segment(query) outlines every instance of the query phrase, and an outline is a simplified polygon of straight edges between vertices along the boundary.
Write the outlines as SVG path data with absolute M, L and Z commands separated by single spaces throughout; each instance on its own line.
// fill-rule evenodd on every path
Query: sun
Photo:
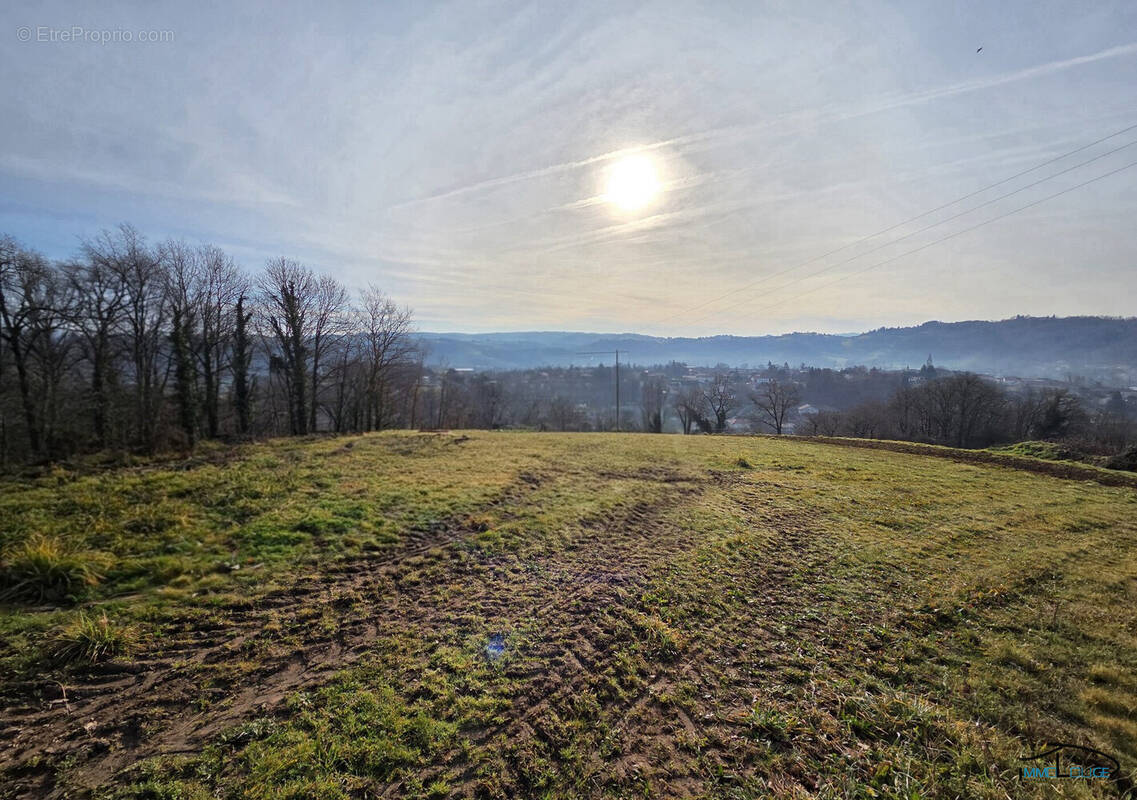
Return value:
M 609 168 L 605 199 L 624 211 L 637 211 L 649 205 L 658 197 L 661 186 L 655 167 L 651 159 L 642 155 L 632 155 L 619 160 Z

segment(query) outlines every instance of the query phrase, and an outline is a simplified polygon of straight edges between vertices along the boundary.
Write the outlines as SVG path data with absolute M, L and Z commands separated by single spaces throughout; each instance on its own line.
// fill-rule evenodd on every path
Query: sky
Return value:
M 1015 315 L 1134 315 L 1137 277 L 1137 165 L 1137 121 L 1137 2 L 762 2 L 465 2 L 448 3 L 8 3 L 0 12 L 0 230 L 56 259 L 75 257 L 81 239 L 128 221 L 154 241 L 172 237 L 221 245 L 252 272 L 273 256 L 288 255 L 357 289 L 372 283 L 413 308 L 420 329 L 440 331 L 577 330 L 683 336 L 801 331 L 850 332 L 930 320 L 1001 319 Z M 612 176 L 629 163 L 646 164 L 659 190 L 639 209 L 613 202 Z

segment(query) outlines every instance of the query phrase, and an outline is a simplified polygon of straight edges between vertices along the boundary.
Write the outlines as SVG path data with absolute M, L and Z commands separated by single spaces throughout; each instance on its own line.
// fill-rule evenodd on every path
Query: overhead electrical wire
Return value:
M 1034 201 L 922 245 L 842 276 L 821 286 L 812 288 L 771 304 L 753 309 L 756 314 L 782 305 L 786 302 L 793 300 L 895 261 L 1008 217 L 1129 169 L 1137 166 L 1137 160 Z M 790 285 L 820 274 L 820 271 L 780 286 L 776 291 L 780 291 Z M 742 305 L 749 301 L 744 300 L 721 309 L 717 313 L 729 311 Z
M 799 263 L 770 274 L 762 276 L 717 296 L 672 315 L 668 320 L 673 321 L 739 293 L 755 287 L 773 278 L 792 272 L 919 220 L 1081 152 L 1137 129 L 1136 123 L 1039 163 L 1029 168 L 965 194 L 948 202 Z M 851 257 L 830 267 L 840 266 L 913 236 L 944 224 L 981 208 L 1084 166 L 1133 145 L 1137 141 L 1133 141 L 1024 186 L 949 217 Z M 681 324 L 692 325 L 718 312 L 712 312 Z

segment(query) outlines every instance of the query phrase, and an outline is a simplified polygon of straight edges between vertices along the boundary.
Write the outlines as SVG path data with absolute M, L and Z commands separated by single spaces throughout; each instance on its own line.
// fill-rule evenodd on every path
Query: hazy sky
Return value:
M 439 330 L 565 329 L 687 335 L 805 330 L 848 331 L 935 319 L 1000 318 L 1017 314 L 1135 314 L 1137 291 L 1137 166 L 910 255 L 902 254 L 1137 160 L 1137 129 L 905 226 L 822 259 L 826 253 L 1137 122 L 1137 2 L 1101 2 L 614 2 L 603 2 L 309 3 L 7 3 L 0 13 L 0 229 L 54 257 L 71 256 L 80 238 L 128 220 L 154 240 L 170 236 L 219 243 L 251 270 L 273 255 L 294 256 L 357 287 L 372 281 L 415 308 L 421 328 Z M 649 158 L 663 187 L 655 202 L 638 212 L 625 212 L 604 199 L 608 171 L 636 148 Z M 1134 145 L 923 232 L 922 228 L 1130 142 Z M 75 26 L 108 33 L 112 42 L 59 40 Z

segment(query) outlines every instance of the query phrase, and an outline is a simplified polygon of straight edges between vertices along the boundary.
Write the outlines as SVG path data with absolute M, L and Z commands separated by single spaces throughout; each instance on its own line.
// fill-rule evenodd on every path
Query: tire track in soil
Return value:
M 592 684 L 592 680 L 620 643 L 593 622 L 607 609 L 633 607 L 637 590 L 645 589 L 653 568 L 691 549 L 695 537 L 681 528 L 662 525 L 659 518 L 681 501 L 692 499 L 718 479 L 695 486 L 685 485 L 672 491 L 664 504 L 637 503 L 618 514 L 584 521 L 578 533 L 539 560 L 548 577 L 521 589 L 512 583 L 506 591 L 522 605 L 508 610 L 512 619 L 526 619 L 526 627 L 547 632 L 538 642 L 538 648 L 510 668 L 513 674 L 533 679 L 528 690 L 514 699 L 510 721 L 466 735 L 475 747 L 503 737 L 507 740 L 535 737 L 552 742 L 557 711 Z M 470 794 L 474 789 L 476 764 L 464 764 L 461 750 L 454 750 L 430 774 L 457 768 L 460 774 L 451 781 L 455 795 Z M 383 796 L 394 796 L 402 786 L 397 781 L 384 788 Z M 648 475 L 647 479 L 676 484 L 682 482 Z M 506 587 L 494 586 L 490 593 L 500 596 Z
M 621 758 L 614 764 L 596 760 L 585 780 L 601 794 L 604 788 L 626 790 L 647 781 L 666 797 L 697 796 L 712 777 L 699 760 L 714 762 L 726 772 L 749 777 L 753 773 L 756 753 L 764 748 L 740 735 L 748 710 L 781 661 L 793 664 L 800 655 L 803 638 L 824 647 L 826 638 L 817 612 L 830 599 L 812 588 L 812 579 L 823 576 L 828 557 L 824 544 L 819 547 L 816 520 L 810 513 L 764 509 L 751 520 L 778 537 L 760 565 L 750 561 L 729 567 L 715 576 L 722 582 L 729 581 L 752 598 L 741 608 L 704 604 L 701 627 L 683 632 L 693 637 L 680 663 L 652 663 L 654 680 L 611 715 L 609 736 Z M 682 681 L 701 690 L 694 703 L 700 729 L 678 704 L 661 702 L 660 696 Z M 757 487 L 748 487 L 733 500 L 745 514 L 760 504 L 760 496 L 745 496 Z M 679 746 L 683 736 L 699 738 L 701 755 Z M 751 676 L 756 657 L 768 667 L 761 681 Z M 789 623 L 789 635 L 774 628 Z
M 315 636 L 309 629 L 300 650 L 272 658 L 254 673 L 241 679 L 242 687 L 234 691 L 218 690 L 225 696 L 218 709 L 185 715 L 201 691 L 195 668 L 238 657 L 242 644 L 258 635 L 270 618 L 296 620 L 315 603 L 343 606 L 362 595 L 380 596 L 394 587 L 391 577 L 405 561 L 460 541 L 482 530 L 467 523 L 477 510 L 405 536 L 406 544 L 350 563 L 325 567 L 322 580 L 311 577 L 245 604 L 230 607 L 228 623 L 205 625 L 190 616 L 185 630 L 173 633 L 173 643 L 130 663 L 99 665 L 65 686 L 54 681 L 24 686 L 45 696 L 42 702 L 7 705 L 0 709 L 0 736 L 7 743 L 0 755 L 0 769 L 16 780 L 4 788 L 3 797 L 67 797 L 74 786 L 55 786 L 52 765 L 69 758 L 75 762 L 67 780 L 93 790 L 123 768 L 151 756 L 197 751 L 199 745 L 241 719 L 273 709 L 291 694 L 359 660 L 379 633 L 379 627 L 368 619 L 350 619 L 333 634 Z M 543 484 L 546 477 L 527 471 L 479 511 L 519 503 Z
M 563 718 L 573 718 L 573 700 L 596 687 L 602 669 L 622 643 L 595 624 L 607 609 L 638 610 L 640 593 L 646 589 L 655 569 L 690 553 L 698 543 L 696 535 L 673 523 L 660 521 L 667 509 L 712 487 L 723 490 L 739 482 L 738 476 L 722 472 L 706 484 L 674 491 L 666 507 L 638 504 L 621 516 L 583 526 L 580 534 L 546 558 L 546 566 L 560 565 L 551 582 L 535 584 L 521 595 L 525 608 L 513 611 L 530 619 L 529 627 L 546 632 L 533 652 L 511 669 L 531 683 L 515 700 L 505 723 L 465 735 L 474 746 L 485 746 L 494 741 L 515 742 L 536 738 L 554 748 L 561 744 L 555 734 Z M 724 654 L 744 662 L 750 654 L 734 648 L 732 653 L 724 653 L 722 636 L 707 636 L 693 643 L 681 664 L 652 660 L 653 680 L 602 712 L 612 719 L 593 721 L 607 724 L 622 741 L 617 749 L 625 755 L 615 764 L 594 758 L 585 779 L 597 792 L 602 786 L 626 785 L 644 776 L 641 764 L 662 763 L 653 750 L 666 749 L 668 764 L 677 761 L 674 743 L 680 729 L 690 736 L 696 733 L 695 725 L 682 709 L 667 710 L 655 700 L 662 689 L 685 676 L 704 683 L 707 669 L 717 675 Z M 779 550 L 786 556 L 752 575 L 752 584 L 766 592 L 785 583 L 808 549 L 810 535 L 803 519 L 784 516 L 761 522 L 779 534 Z M 457 795 L 474 794 L 477 765 L 465 763 L 461 750 L 455 750 L 430 772 L 430 778 L 443 773 Z M 652 779 L 670 797 L 688 797 L 698 792 L 695 763 Z M 755 617 L 750 615 L 731 624 L 729 640 L 754 639 Z M 776 615 L 785 619 L 798 613 L 816 599 L 803 596 L 792 608 L 784 605 Z M 396 796 L 402 785 L 398 781 L 385 787 L 384 796 Z M 616 565 L 597 570 L 579 569 L 594 562 Z M 722 613 L 708 622 L 721 624 Z M 716 716 L 701 713 L 700 721 Z M 582 566 L 581 555 L 589 560 Z
M 55 759 L 74 753 L 87 758 L 69 777 L 92 787 L 105 782 L 121 769 L 152 755 L 197 751 L 207 740 L 244 718 L 273 711 L 292 693 L 325 680 L 335 671 L 357 662 L 375 640 L 409 627 L 425 634 L 444 625 L 458 625 L 471 609 L 505 620 L 527 620 L 530 627 L 546 632 L 532 653 L 510 668 L 524 675 L 526 690 L 515 699 L 507 723 L 468 734 L 470 741 L 482 745 L 496 738 L 538 737 L 551 742 L 559 719 L 570 716 L 573 699 L 594 685 L 601 668 L 622 644 L 595 623 L 608 610 L 635 609 L 655 569 L 689 553 L 697 544 L 697 535 L 672 522 L 660 521 L 668 510 L 709 490 L 729 491 L 742 477 L 735 473 L 712 473 L 709 478 L 677 480 L 672 476 L 644 474 L 639 479 L 671 484 L 664 503 L 640 503 L 605 517 L 583 520 L 574 534 L 529 559 L 509 554 L 448 567 L 465 588 L 460 596 L 437 602 L 427 587 L 401 588 L 391 577 L 405 560 L 476 533 L 458 524 L 426 535 L 420 543 L 343 567 L 325 578 L 269 595 L 227 626 L 206 633 L 201 642 L 168 649 L 200 648 L 193 663 L 232 657 L 235 645 L 256 634 L 270 613 L 297 612 L 317 601 L 334 604 L 359 595 L 378 600 L 369 618 L 347 618 L 336 635 L 308 636 L 301 649 L 266 666 L 229 693 L 229 707 L 171 720 L 189 704 L 193 675 L 158 659 L 145 665 L 150 671 L 84 687 L 92 693 L 82 698 L 72 689 L 70 714 L 61 720 L 57 708 L 26 715 L 17 724 L 36 728 L 35 735 L 16 738 L 21 750 L 6 765 L 47 746 Z M 604 711 L 625 755 L 617 764 L 595 762 L 588 767 L 591 786 L 625 784 L 642 776 L 640 764 L 671 744 L 680 728 L 689 734 L 695 723 L 663 708 L 655 699 L 662 689 L 683 677 L 703 682 L 706 665 L 722 656 L 722 642 L 710 637 L 693 641 L 682 664 L 652 662 L 653 680 Z M 131 705 L 149 712 L 164 705 L 167 714 L 161 724 L 145 731 L 137 711 L 99 738 L 118 735 L 117 750 L 94 746 L 80 721 Z M 785 535 L 778 548 L 800 553 L 806 546 L 801 520 L 755 520 Z M 671 769 L 664 782 L 674 797 L 690 796 L 698 785 L 693 764 Z M 456 791 L 473 787 L 473 765 L 462 765 L 460 753 L 450 753 L 429 772 L 460 771 Z M 784 558 L 761 569 L 762 591 L 787 580 L 793 559 Z M 523 475 L 496 503 L 520 503 L 542 480 Z M 63 796 L 48 784 L 26 784 L 24 796 Z M 753 637 L 753 614 L 731 627 Z M 707 712 L 700 706 L 700 725 L 707 726 Z M 385 787 L 388 796 L 400 788 L 397 782 Z
M 764 523 L 776 531 L 778 559 L 720 578 L 743 584 L 752 595 L 761 596 L 763 602 L 740 609 L 708 608 L 702 629 L 696 632 L 682 663 L 661 673 L 618 717 L 610 734 L 618 738 L 620 759 L 609 787 L 650 780 L 653 786 L 663 785 L 667 797 L 692 797 L 704 792 L 707 776 L 700 760 L 714 761 L 729 774 L 749 776 L 747 751 L 755 747 L 730 747 L 728 742 L 741 740 L 737 733 L 744 718 L 738 711 L 749 708 L 758 689 L 753 680 L 742 680 L 758 652 L 765 660 L 786 646 L 785 637 L 771 630 L 777 624 L 797 620 L 804 609 L 816 607 L 817 599 L 810 591 L 786 590 L 792 578 L 804 565 L 811 570 L 818 564 L 815 553 L 811 558 L 811 535 L 801 519 L 781 515 Z M 699 728 L 679 704 L 661 702 L 660 697 L 681 681 L 700 690 L 693 700 Z M 675 746 L 682 734 L 702 742 L 698 756 Z M 792 632 L 795 639 L 815 632 L 797 625 Z M 663 770 L 652 765 L 667 765 Z
M 755 641 L 755 632 L 768 632 L 757 624 L 759 616 L 768 624 L 771 618 L 788 619 L 815 600 L 800 596 L 790 605 L 782 594 L 776 608 L 764 605 L 760 614 L 738 615 L 737 610 L 704 605 L 703 625 L 698 631 L 683 630 L 690 640 L 681 663 L 653 663 L 653 681 L 638 691 L 613 715 L 608 736 L 621 756 L 615 764 L 594 763 L 587 782 L 597 787 L 624 788 L 647 781 L 670 798 L 697 796 L 705 788 L 698 757 L 676 746 L 682 734 L 703 739 L 702 756 L 718 756 L 719 763 L 741 764 L 745 759 L 729 759 L 724 751 L 715 752 L 711 727 L 738 727 L 724 718 L 717 707 L 726 659 L 732 659 L 732 666 L 745 666 L 752 655 L 737 648 L 737 643 Z M 762 522 L 778 533 L 778 560 L 744 567 L 749 590 L 754 593 L 782 590 L 808 550 L 807 532 L 800 519 L 790 522 L 784 514 L 772 526 L 770 519 Z M 708 690 L 694 700 L 701 728 L 697 729 L 688 714 L 676 704 L 665 704 L 659 697 L 682 682 Z M 740 575 L 720 574 L 719 579 L 738 579 Z

